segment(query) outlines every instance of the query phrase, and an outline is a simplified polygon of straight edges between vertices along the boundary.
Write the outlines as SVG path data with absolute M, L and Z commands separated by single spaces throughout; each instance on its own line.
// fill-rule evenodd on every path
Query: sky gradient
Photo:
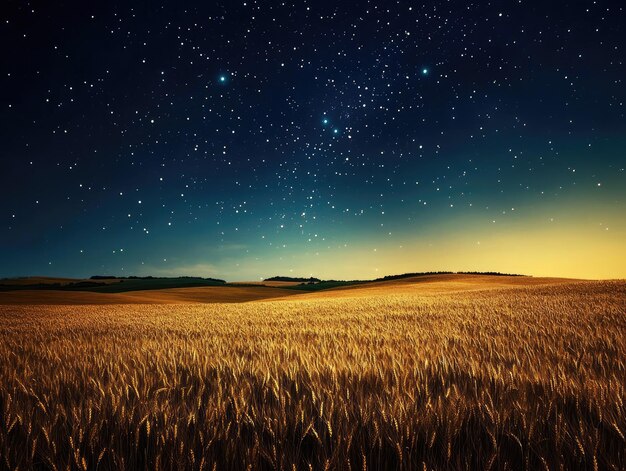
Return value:
M 626 14 L 621 2 L 491 2 L 439 1 L 420 3 L 370 0 L 361 2 L 108 2 L 93 6 L 87 2 L 12 2 L 2 11 L 1 139 L 0 276 L 195 275 L 250 281 L 279 274 L 357 280 L 414 271 L 488 271 L 585 278 L 626 278 L 626 64 Z

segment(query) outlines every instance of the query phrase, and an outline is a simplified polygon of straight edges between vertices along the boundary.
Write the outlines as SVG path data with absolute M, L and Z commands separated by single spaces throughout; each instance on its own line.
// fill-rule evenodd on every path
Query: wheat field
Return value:
M 432 295 L 382 289 L 354 297 L 310 296 L 237 304 L 33 306 L 0 306 L 0 469 L 154 469 L 227 470 L 264 469 L 286 470 L 487 469 L 625 469 L 626 461 L 626 283 L 617 281 L 510 287 Z

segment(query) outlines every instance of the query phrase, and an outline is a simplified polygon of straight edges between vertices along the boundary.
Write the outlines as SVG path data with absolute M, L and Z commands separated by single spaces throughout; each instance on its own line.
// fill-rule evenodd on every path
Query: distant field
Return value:
M 24 284 L 18 290 L 0 291 L 0 304 L 70 304 L 133 304 L 220 303 L 245 302 L 306 295 L 307 299 L 321 298 L 355 297 L 393 294 L 418 294 L 422 295 L 446 293 L 455 291 L 480 290 L 507 287 L 565 283 L 574 281 L 566 279 L 453 274 L 421 276 L 388 281 L 368 282 L 349 282 L 325 281 L 314 284 L 301 286 L 300 282 L 273 281 L 232 283 L 216 285 L 209 282 L 207 286 L 198 285 L 197 281 L 170 279 L 158 280 L 125 280 L 124 284 L 116 280 L 102 280 L 110 285 L 95 288 L 66 290 L 48 289 L 28 289 L 29 285 L 45 282 L 50 283 L 58 283 L 60 279 L 32 278 L 21 280 Z M 78 280 L 64 279 L 66 283 L 91 280 Z
M 409 284 L 430 282 L 436 279 L 440 281 L 452 279 L 469 280 L 473 283 L 488 284 L 492 286 L 504 285 L 511 282 L 519 284 L 518 276 L 452 274 L 409 274 L 392 276 L 384 280 L 358 281 L 316 280 L 312 282 L 304 282 L 300 280 L 268 280 L 252 282 L 235 282 L 227 283 L 223 280 L 195 277 L 94 277 L 87 279 L 32 277 L 0 279 L 0 304 L 94 304 L 139 303 L 143 297 L 147 303 L 205 302 L 209 303 L 224 302 L 240 302 L 286 296 L 293 293 L 263 292 L 258 288 L 278 288 L 292 290 L 298 292 L 319 292 L 328 290 L 383 286 L 389 287 L 393 284 Z M 104 294 L 125 294 L 125 296 L 94 296 L 79 294 L 66 294 L 82 292 Z M 239 288 L 234 292 L 211 289 L 197 290 L 210 287 L 229 288 Z M 151 291 L 158 293 L 139 293 Z
M 0 286 L 7 284 L 15 286 L 23 286 L 43 284 L 57 284 L 61 285 L 76 281 L 76 279 L 70 278 L 48 277 L 24 277 L 20 278 L 0 279 Z
M 116 278 L 80 279 L 33 277 L 0 280 L 0 292 L 26 289 L 33 290 L 85 291 L 100 293 L 118 293 L 132 291 L 153 290 L 205 286 L 226 286 L 225 282 L 221 280 L 216 280 L 193 277 L 167 278 Z
M 238 300 L 255 289 L 290 293 L 276 299 L 235 304 L 19 305 L 0 305 L 0 461 L 9 469 L 286 469 L 625 469 L 626 459 L 626 283 L 454 275 L 438 275 L 311 293 L 275 288 L 191 288 L 203 300 L 207 290 L 241 290 Z M 176 298 L 164 292 L 137 292 L 138 300 L 148 295 Z M 187 302 L 193 297 L 183 289 L 171 290 Z M 78 293 L 65 295 L 132 296 L 132 294 Z
M 236 303 L 275 298 L 297 294 L 294 290 L 283 289 L 279 288 L 246 286 L 242 287 L 234 286 L 210 286 L 183 288 L 161 289 L 148 289 L 136 291 L 118 292 L 64 291 L 54 290 L 23 290 L 0 292 L 0 304 L 43 305 L 51 304 L 56 305 L 116 304 L 169 304 L 192 303 Z

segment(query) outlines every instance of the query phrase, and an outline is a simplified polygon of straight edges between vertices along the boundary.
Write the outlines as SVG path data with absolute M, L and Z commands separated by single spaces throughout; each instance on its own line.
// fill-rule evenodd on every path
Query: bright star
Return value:
M 227 79 L 226 75 L 221 75 L 219 78 L 219 82 L 221 83 L 225 83 Z
M 422 74 L 425 75 L 427 75 L 429 72 L 428 68 L 423 68 L 422 70 Z
M 333 131 L 334 134 L 338 134 L 339 132 L 339 131 L 336 127 Z
M 325 118 L 324 117 L 323 122 L 324 125 L 328 124 L 328 120 L 329 119 Z

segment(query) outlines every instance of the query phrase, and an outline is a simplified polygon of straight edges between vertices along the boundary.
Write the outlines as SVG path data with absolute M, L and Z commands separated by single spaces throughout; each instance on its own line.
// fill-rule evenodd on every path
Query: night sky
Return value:
M 279 274 L 349 279 L 428 270 L 472 270 L 596 278 L 626 277 L 626 14 L 622 1 L 435 1 L 426 3 L 381 1 L 70 2 L 7 1 L 1 12 L 0 276 L 196 275 L 248 281 Z

